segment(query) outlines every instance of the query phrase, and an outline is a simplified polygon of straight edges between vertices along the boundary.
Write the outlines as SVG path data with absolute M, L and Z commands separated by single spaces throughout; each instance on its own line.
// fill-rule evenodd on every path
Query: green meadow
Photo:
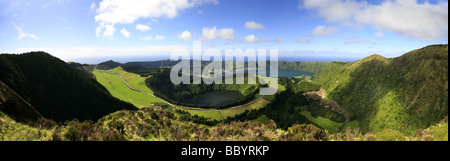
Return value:
M 146 86 L 145 81 L 146 79 L 152 77 L 150 76 L 146 77 L 142 77 L 139 75 L 134 73 L 130 73 L 122 69 L 124 68 L 120 67 L 116 67 L 116 68 L 108 70 L 106 71 L 109 73 L 120 74 L 128 84 L 134 88 L 153 94 L 153 91 L 149 88 Z
M 270 82 L 274 82 L 277 81 L 278 78 L 269 77 L 258 75 L 256 76 L 259 78 L 260 78 L 266 82 L 269 82 L 269 86 L 270 86 Z M 278 83 L 278 87 L 277 91 L 280 92 L 285 91 L 286 89 L 286 87 Z
M 266 115 L 262 115 L 257 118 L 253 120 L 250 120 L 255 122 L 266 123 L 270 121 L 270 120 Z
M 198 111 L 200 110 L 204 110 L 206 109 L 194 108 L 186 107 L 182 108 L 178 107 L 175 108 L 180 109 L 186 111 L 192 115 L 196 115 L 214 120 L 221 120 L 225 119 L 229 117 L 233 117 L 236 115 L 242 114 L 243 113 L 247 110 L 258 109 L 265 107 L 266 105 L 270 103 L 271 102 L 265 99 L 261 99 L 256 102 L 252 104 L 235 108 L 231 108 L 218 111 L 214 109 L 209 109 L 212 111 Z
M 345 124 L 343 123 L 338 123 L 329 119 L 321 117 L 320 116 L 316 118 L 311 115 L 311 112 L 305 111 L 303 111 L 299 113 L 301 114 L 307 118 L 307 119 L 315 124 L 320 127 L 327 130 L 331 133 L 334 133 L 339 132 L 340 128 Z
M 139 108 L 147 107 L 151 104 L 157 102 L 163 102 L 147 94 L 131 90 L 122 82 L 121 78 L 117 75 L 111 73 L 117 73 L 116 70 L 121 71 L 116 68 L 107 71 L 95 70 L 94 69 L 93 73 L 96 77 L 97 81 L 103 85 L 113 96 L 122 100 L 130 103 Z M 120 73 L 125 75 L 124 78 L 130 86 L 143 91 L 151 92 L 151 90 L 145 87 L 143 87 L 140 81 L 144 81 L 144 86 L 145 86 L 145 78 L 139 77 L 132 76 L 126 73 L 120 72 Z
M 233 117 L 236 115 L 244 113 L 246 110 L 259 109 L 264 107 L 271 102 L 263 98 L 252 104 L 236 108 L 226 109 L 221 111 L 221 114 L 222 118 Z

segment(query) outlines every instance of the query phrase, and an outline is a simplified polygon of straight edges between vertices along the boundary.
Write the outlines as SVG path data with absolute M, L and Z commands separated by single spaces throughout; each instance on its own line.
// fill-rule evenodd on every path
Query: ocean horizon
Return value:
M 126 57 L 122 56 L 118 57 L 116 56 L 114 57 L 85 57 L 75 58 L 64 60 L 68 62 L 70 61 L 79 63 L 84 64 L 98 64 L 110 60 L 121 63 L 134 62 L 139 62 L 156 61 L 167 60 L 171 58 L 168 56 L 128 56 Z M 308 57 L 303 57 L 297 56 L 299 57 L 278 56 L 278 61 L 295 62 L 330 62 L 334 61 L 349 62 L 353 62 L 359 60 L 364 58 L 362 57 L 312 57 L 314 56 Z

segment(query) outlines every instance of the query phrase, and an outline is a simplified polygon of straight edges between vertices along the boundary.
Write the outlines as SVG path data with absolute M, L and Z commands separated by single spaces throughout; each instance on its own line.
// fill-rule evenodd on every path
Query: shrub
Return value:
M 60 134 L 60 129 L 58 128 L 56 128 L 52 135 L 52 141 L 62 141 L 62 138 Z
M 302 140 L 310 141 L 314 141 L 327 140 L 328 138 L 328 133 L 322 129 L 316 127 L 312 125 L 308 125 L 304 124 L 298 125 L 296 124 L 287 130 L 289 131 L 283 136 L 281 136 L 282 141 L 283 140 L 296 141 L 304 141 Z
M 68 128 L 68 129 L 64 136 L 71 141 L 88 141 L 93 134 L 93 122 L 91 121 L 85 121 L 82 123 L 81 123 L 76 119 L 72 121 L 66 123 Z
M 111 129 L 113 130 L 108 130 L 103 133 L 102 138 L 103 141 L 124 141 L 125 139 L 120 133 L 120 132 L 115 129 Z
M 49 119 L 41 118 L 36 122 L 35 121 L 34 126 L 40 129 L 51 129 L 56 126 L 59 125 L 54 121 Z
M 405 136 L 401 133 L 398 131 L 389 129 L 385 129 L 377 134 L 376 133 L 377 141 L 405 141 Z

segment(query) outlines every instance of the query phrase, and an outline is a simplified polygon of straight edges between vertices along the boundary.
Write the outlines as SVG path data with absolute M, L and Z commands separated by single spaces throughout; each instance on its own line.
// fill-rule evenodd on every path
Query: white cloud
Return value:
M 113 36 L 116 30 L 115 29 L 113 26 L 114 25 L 106 25 L 103 23 L 101 23 L 100 26 L 97 27 L 96 32 L 96 36 L 99 37 L 109 37 Z
M 156 35 L 155 38 L 155 40 L 161 40 L 165 38 L 165 36 L 161 35 Z
M 330 35 L 337 31 L 338 29 L 336 27 L 328 26 L 324 26 L 320 25 L 316 27 L 311 33 L 311 35 L 315 36 L 319 36 Z
M 169 18 L 173 18 L 177 16 L 180 11 L 197 6 L 207 3 L 211 3 L 216 5 L 219 3 L 218 0 L 150 0 L 134 0 L 131 4 L 129 1 L 121 0 L 104 0 L 99 3 L 99 6 L 96 13 L 98 13 L 95 17 L 95 21 L 98 22 L 100 27 L 102 26 L 118 24 L 128 24 L 133 23 L 137 20 L 141 18 L 148 18 L 153 19 L 163 17 Z
M 179 36 L 179 38 L 184 39 L 182 40 L 190 41 L 192 39 L 192 35 L 191 32 L 187 31 L 182 32 Z
M 312 39 L 299 39 L 295 41 L 297 42 L 295 43 L 299 43 L 308 44 L 312 43 Z
M 94 11 L 96 7 L 96 3 L 94 2 L 92 2 L 90 6 L 91 11 Z
M 249 36 L 245 37 L 244 41 L 245 39 L 245 42 L 252 43 L 258 43 L 262 41 L 255 37 L 257 36 L 254 35 L 247 35 Z
M 218 0 L 150 0 L 134 0 L 132 4 L 128 1 L 118 0 L 104 0 L 99 4 L 98 13 L 100 13 L 94 17 L 96 21 L 115 24 L 116 23 L 120 23 L 125 24 L 132 23 L 136 20 L 140 18 L 157 18 L 162 17 L 173 18 L 177 16 L 179 11 L 194 7 L 205 3 L 209 3 L 218 4 Z
M 356 13 L 362 8 L 368 4 L 364 2 L 359 3 L 354 0 L 348 0 L 344 1 L 340 0 L 304 0 L 303 3 L 299 3 L 299 8 L 302 9 L 302 8 L 309 9 L 316 9 L 319 16 L 325 18 L 325 20 L 329 22 L 333 22 L 345 20 L 349 18 Z
M 24 31 L 23 30 L 22 28 L 18 26 L 13 23 L 12 23 L 16 30 L 17 30 L 18 34 L 19 34 L 17 39 L 20 40 L 23 38 L 29 37 L 35 39 L 35 40 L 39 40 L 41 39 L 34 34 L 31 34 Z
M 376 32 L 374 35 L 375 37 L 380 39 L 384 37 L 384 33 L 380 32 Z
M 136 30 L 142 31 L 146 31 L 151 30 L 151 27 L 147 26 L 148 25 L 137 24 L 135 28 L 136 28 Z
M 230 28 L 216 29 L 216 27 L 210 28 L 205 28 L 207 27 L 203 28 L 202 33 L 203 37 L 200 39 L 206 39 L 210 40 L 219 39 L 230 40 L 235 39 L 234 34 L 234 29 Z
M 125 28 L 122 28 L 122 31 L 121 29 L 120 33 L 127 38 L 129 38 L 131 35 L 130 31 L 129 33 Z
M 276 37 L 275 42 L 279 42 L 277 43 L 281 42 L 285 42 L 285 39 L 283 38 L 277 38 Z
M 245 28 L 250 29 L 256 30 L 257 29 L 264 29 L 265 27 L 261 24 L 257 23 L 254 21 L 247 21 L 245 24 Z
M 327 1 L 324 4 L 324 0 L 305 0 L 299 4 L 300 8 L 316 10 L 317 15 L 329 22 L 351 23 L 368 25 L 377 30 L 382 30 L 391 31 L 402 35 L 420 40 L 431 41 L 435 41 L 445 39 L 448 35 L 448 2 L 440 1 L 436 4 L 432 4 L 427 1 L 420 2 L 416 0 L 386 0 L 379 3 L 381 4 L 370 4 L 366 2 L 361 2 L 354 0 L 341 0 Z

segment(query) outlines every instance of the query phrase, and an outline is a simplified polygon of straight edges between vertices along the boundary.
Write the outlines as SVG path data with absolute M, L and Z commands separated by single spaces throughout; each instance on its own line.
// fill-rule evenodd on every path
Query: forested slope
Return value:
M 96 120 L 112 112 L 123 109 L 137 109 L 130 104 L 119 100 L 110 95 L 106 89 L 94 79 L 84 72 L 70 65 L 63 61 L 44 52 L 31 52 L 18 55 L 16 54 L 0 54 L 0 81 L 3 82 L 30 104 L 41 114 L 45 117 L 58 121 L 62 121 L 71 120 L 76 118 L 80 120 Z
M 448 115 L 448 45 L 434 45 L 412 51 L 396 58 L 388 59 L 378 55 L 373 55 L 359 61 L 343 64 L 329 65 L 317 71 L 314 77 L 314 83 L 318 84 L 327 91 L 329 99 L 335 100 L 341 107 L 352 113 L 351 120 L 359 120 L 361 129 L 366 132 L 388 128 L 395 129 L 405 132 L 411 132 L 417 129 L 423 129 L 439 121 L 443 118 Z

